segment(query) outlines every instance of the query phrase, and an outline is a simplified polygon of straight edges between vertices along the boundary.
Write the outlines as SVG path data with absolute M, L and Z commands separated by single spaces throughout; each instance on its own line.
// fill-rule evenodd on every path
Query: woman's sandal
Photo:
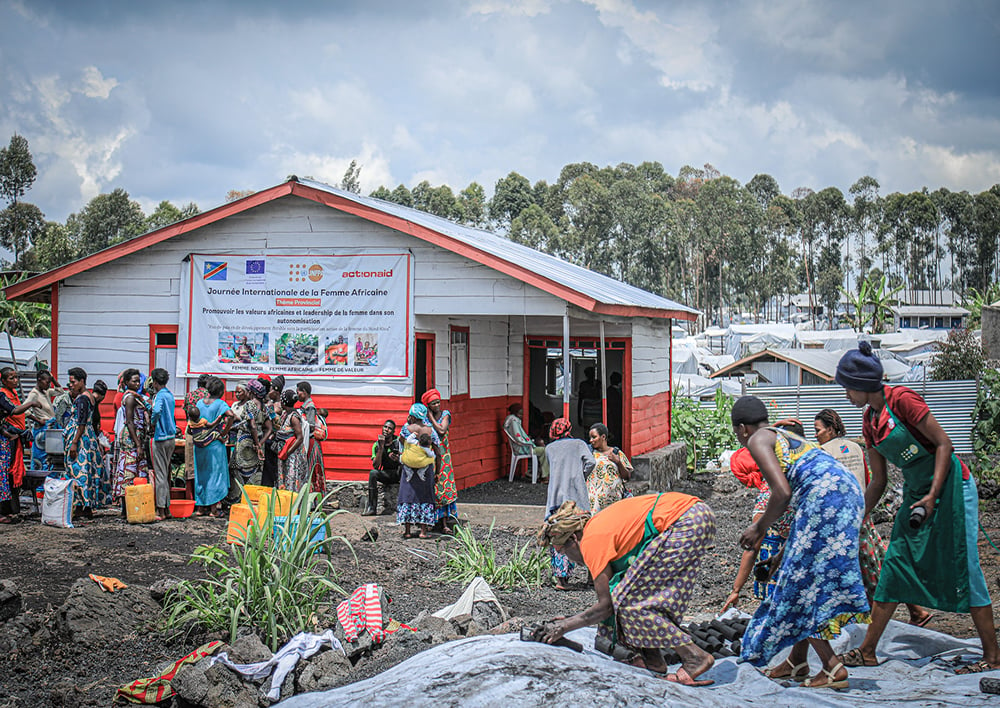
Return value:
M 913 626 L 920 627 L 924 627 L 936 616 L 932 613 L 927 613 L 924 618 L 918 621 L 911 621 L 909 624 Z
M 805 688 L 818 688 L 841 689 L 845 689 L 849 688 L 849 682 L 848 678 L 837 680 L 835 676 L 839 670 L 845 668 L 843 663 L 839 662 L 833 669 L 829 671 L 824 668 L 820 670 L 826 677 L 826 683 L 814 684 L 812 678 L 808 678 L 800 684 Z
M 991 671 L 995 671 L 1000 669 L 991 665 L 983 659 L 979 661 L 956 669 L 954 673 L 958 675 L 976 674 Z
M 14 523 L 10 517 L 8 516 L 0 516 L 0 524 L 10 524 Z
M 786 658 L 783 663 L 771 668 L 763 670 L 764 676 L 773 680 L 783 680 L 788 679 L 797 682 L 802 682 L 809 678 L 810 674 L 808 662 L 803 662 L 796 665 L 792 664 L 789 658 Z M 774 672 L 786 664 L 791 668 L 790 674 L 783 676 L 775 676 Z
M 880 665 L 877 659 L 873 661 L 869 661 L 863 654 L 860 648 L 854 648 L 840 656 L 840 660 L 845 667 L 875 667 Z

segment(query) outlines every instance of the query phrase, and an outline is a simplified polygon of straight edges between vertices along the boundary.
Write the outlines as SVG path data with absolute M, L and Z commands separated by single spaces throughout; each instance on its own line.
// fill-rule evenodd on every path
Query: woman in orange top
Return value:
M 702 558 L 715 537 L 715 517 L 709 506 L 694 496 L 669 492 L 625 499 L 615 503 L 592 517 L 571 501 L 564 502 L 557 512 L 548 518 L 539 533 L 539 543 L 551 546 L 575 562 L 585 563 L 594 579 L 597 602 L 590 608 L 572 617 L 551 622 L 547 627 L 546 642 L 553 643 L 569 631 L 601 622 L 598 634 L 641 653 L 645 668 L 671 681 L 693 686 L 709 685 L 712 681 L 695 679 L 713 666 L 713 657 L 695 645 L 692 639 L 676 623 L 683 615 L 694 589 L 695 580 Z M 660 651 L 666 649 L 675 650 L 683 663 L 676 673 L 669 673 Z

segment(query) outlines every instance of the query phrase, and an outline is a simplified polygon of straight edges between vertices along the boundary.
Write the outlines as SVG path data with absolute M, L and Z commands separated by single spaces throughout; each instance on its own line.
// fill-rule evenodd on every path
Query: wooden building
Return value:
M 8 298 L 52 303 L 52 367 L 61 381 L 74 365 L 113 385 L 121 369 L 134 366 L 145 372 L 158 365 L 172 372 L 169 387 L 178 398 L 193 387 L 199 371 L 213 371 L 232 384 L 260 372 L 285 373 L 289 387 L 309 379 L 317 406 L 329 409 L 329 442 L 324 444 L 328 477 L 345 480 L 366 478 L 372 442 L 387 418 L 403 421 L 407 408 L 427 388 L 438 387 L 453 415 L 451 446 L 460 488 L 500 477 L 510 459 L 499 426 L 511 402 L 558 416 L 569 410 L 575 423 L 577 386 L 587 366 L 623 374 L 623 449 L 635 456 L 669 443 L 671 325 L 674 319 L 694 320 L 697 311 L 483 231 L 401 206 L 335 189 L 322 183 L 294 179 L 110 248 L 6 288 Z M 395 303 L 385 328 L 366 325 L 372 336 L 346 336 L 352 362 L 337 350 L 339 338 L 299 327 L 296 334 L 260 331 L 215 333 L 218 309 L 204 305 L 196 291 L 237 303 L 225 311 L 265 315 L 265 310 L 242 310 L 239 292 L 250 292 L 272 305 L 326 308 L 334 293 L 365 292 L 380 297 L 389 290 L 325 289 L 335 276 L 343 289 L 368 276 L 392 275 Z M 350 266 L 335 274 L 329 262 L 348 264 L 391 257 L 395 267 L 369 272 Z M 264 277 L 265 264 L 270 279 L 280 266 L 282 282 L 300 290 L 274 290 L 270 284 L 241 291 Z M 370 366 L 381 357 L 378 376 L 350 363 Z M 208 361 L 197 353 L 207 347 L 219 356 Z M 370 344 L 374 351 L 382 335 L 384 353 L 363 352 Z M 324 323 L 342 310 L 323 309 Z M 571 386 L 562 386 L 568 364 Z

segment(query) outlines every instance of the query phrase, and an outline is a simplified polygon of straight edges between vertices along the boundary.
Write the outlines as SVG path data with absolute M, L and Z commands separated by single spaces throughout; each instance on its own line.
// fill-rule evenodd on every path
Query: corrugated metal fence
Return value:
M 809 437 L 812 438 L 812 425 L 815 414 L 827 407 L 837 411 L 843 420 L 849 436 L 861 436 L 862 419 L 861 412 L 846 400 L 844 389 L 838 385 L 816 385 L 811 386 L 760 386 L 747 388 L 747 393 L 756 396 L 764 401 L 772 415 L 772 421 L 787 417 L 793 417 L 801 420 Z M 950 437 L 956 452 L 964 454 L 973 453 L 970 435 L 972 424 L 971 416 L 976 400 L 976 380 L 938 381 L 914 382 L 906 385 L 925 399 L 935 417 Z

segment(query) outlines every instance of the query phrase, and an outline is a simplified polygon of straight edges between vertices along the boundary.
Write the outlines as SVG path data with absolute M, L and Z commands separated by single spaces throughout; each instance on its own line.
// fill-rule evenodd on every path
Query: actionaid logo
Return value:
M 381 271 L 348 271 L 342 272 L 342 278 L 391 278 L 393 275 L 393 269 Z

